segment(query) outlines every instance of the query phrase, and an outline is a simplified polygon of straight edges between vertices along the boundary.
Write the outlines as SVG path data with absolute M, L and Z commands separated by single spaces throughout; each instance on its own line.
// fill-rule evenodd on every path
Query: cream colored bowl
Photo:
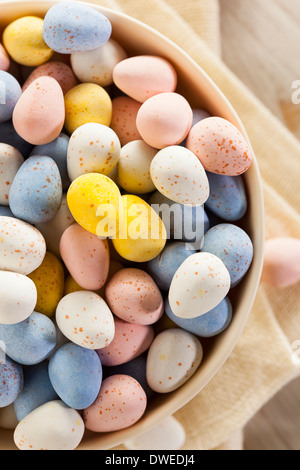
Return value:
M 135 425 L 127 429 L 117 432 L 101 434 L 87 433 L 79 448 L 83 450 L 94 449 L 92 450 L 108 449 L 121 443 L 130 438 L 146 431 L 185 405 L 203 389 L 219 370 L 232 352 L 243 330 L 252 306 L 257 290 L 261 273 L 263 257 L 264 233 L 264 213 L 262 187 L 256 159 L 253 164 L 245 176 L 249 202 L 249 207 L 245 222 L 243 226 L 251 237 L 254 245 L 254 259 L 251 268 L 246 277 L 237 290 L 233 297 L 234 313 L 233 320 L 229 328 L 220 336 L 204 342 L 205 352 L 204 360 L 198 371 L 185 385 L 168 395 L 157 396 L 150 404 L 143 418 Z M 228 101 L 208 76 L 186 53 L 165 37 L 149 27 L 123 14 L 94 5 L 93 6 L 109 18 L 113 26 L 113 37 L 121 43 L 130 54 L 153 54 L 163 56 L 171 61 L 176 67 L 179 77 L 179 89 L 186 97 L 194 107 L 205 107 L 213 114 L 227 119 L 237 126 L 249 141 L 244 128 L 236 113 Z M 1 1 L 0 6 L 0 29 L 2 33 L 4 27 L 10 22 L 22 16 L 31 14 L 43 17 L 48 9 L 57 2 L 53 1 Z M 12 432 L 0 430 L 0 449 L 13 449 Z

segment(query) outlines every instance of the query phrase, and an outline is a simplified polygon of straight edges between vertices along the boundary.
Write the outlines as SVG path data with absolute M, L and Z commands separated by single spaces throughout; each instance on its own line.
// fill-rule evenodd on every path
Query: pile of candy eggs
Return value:
M 86 429 L 98 433 L 118 431 L 134 424 L 144 415 L 148 402 L 158 394 L 167 394 L 184 385 L 200 367 L 205 352 L 200 339 L 218 336 L 228 327 L 234 314 L 230 299 L 231 289 L 238 289 L 252 262 L 253 248 L 249 235 L 237 224 L 247 212 L 247 197 L 242 175 L 251 166 L 252 154 L 242 133 L 228 121 L 191 107 L 186 98 L 177 92 L 177 71 L 167 59 L 155 56 L 128 57 L 123 47 L 111 38 L 112 28 L 108 19 L 91 7 L 74 2 L 62 2 L 51 8 L 44 18 L 23 17 L 8 25 L 3 34 L 0 50 L 0 207 L 0 379 L 0 427 L 14 428 L 14 442 L 20 450 L 73 450 L 80 444 Z

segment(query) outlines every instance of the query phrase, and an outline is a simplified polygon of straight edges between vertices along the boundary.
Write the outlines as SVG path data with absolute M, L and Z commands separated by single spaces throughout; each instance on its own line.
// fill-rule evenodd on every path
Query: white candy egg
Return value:
M 101 297 L 94 293 L 89 291 L 80 291 L 69 294 L 62 299 L 57 307 L 56 316 L 57 325 L 64 335 L 71 341 L 78 345 L 87 349 L 95 350 L 103 348 L 109 345 L 113 340 L 115 332 L 115 328 L 113 316 L 105 301 Z
M 10 271 L 24 275 L 28 275 L 39 267 L 42 263 L 46 253 L 46 244 L 42 235 L 37 229 L 25 222 L 14 218 L 1 216 L 0 219 L 0 244 L 1 248 L 0 253 L 0 270 L 5 271 Z
M 37 300 L 37 290 L 33 281 L 29 278 L 20 274 L 4 271 L 0 271 L 0 323 L 8 325 L 16 324 L 21 322 L 28 318 L 33 313 Z
M 0 142 L 0 205 L 9 206 L 9 193 L 11 185 L 16 174 L 21 166 L 24 162 L 24 159 L 20 152 L 15 148 L 9 145 Z
M 69 142 L 67 162 L 69 178 L 73 181 L 80 176 L 89 173 L 100 173 L 107 176 L 116 166 L 120 157 L 121 145 L 117 134 L 110 128 L 104 125 L 96 123 L 88 123 L 77 128 L 71 137 Z
M 201 205 L 205 203 L 209 196 L 209 184 L 207 176 L 203 167 L 198 158 L 192 152 L 185 148 L 180 146 L 171 146 L 165 148 L 157 153 L 151 164 L 151 176 L 154 183 L 159 192 L 173 201 L 183 205 Z
M 75 450 L 80 443 L 83 437 L 85 428 L 82 418 L 78 412 L 70 408 L 61 401 L 58 400 L 47 403 L 36 409 L 24 418 L 17 426 L 14 433 L 14 440 L 17 447 L 21 450 L 45 451 L 58 450 Z
M 175 274 L 170 287 L 169 294 L 169 300 L 171 308 L 174 314 L 181 318 L 194 318 L 205 314 L 217 306 L 226 296 L 230 288 L 230 275 L 223 262 L 217 257 L 209 253 L 196 253 L 185 260 Z
M 168 393 L 177 389 L 190 379 L 193 374 L 195 373 L 201 362 L 203 357 L 203 349 L 201 344 L 197 337 L 179 328 L 165 330 L 159 334 L 154 340 L 149 350 L 147 360 L 147 381 L 151 389 L 159 393 Z

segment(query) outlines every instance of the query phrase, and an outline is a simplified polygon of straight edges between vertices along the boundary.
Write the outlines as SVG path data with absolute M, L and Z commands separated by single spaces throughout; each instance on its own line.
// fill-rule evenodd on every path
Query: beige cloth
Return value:
M 280 236 L 300 237 L 300 218 L 298 210 L 300 206 L 299 173 L 300 144 L 227 68 L 218 57 L 220 50 L 219 5 L 217 0 L 93 0 L 101 5 L 121 10 L 155 28 L 182 47 L 208 73 L 231 102 L 241 118 L 246 128 L 258 160 L 264 182 L 267 237 Z M 285 290 L 279 290 L 261 285 L 249 320 L 242 336 L 234 351 L 221 370 L 202 392 L 175 415 L 182 423 L 187 433 L 186 449 L 219 449 L 242 448 L 242 439 L 240 430 L 262 405 L 266 402 L 281 388 L 300 373 L 300 368 L 292 362 L 292 343 L 300 338 L 300 298 L 299 285 Z M 222 444 L 234 435 L 234 439 Z

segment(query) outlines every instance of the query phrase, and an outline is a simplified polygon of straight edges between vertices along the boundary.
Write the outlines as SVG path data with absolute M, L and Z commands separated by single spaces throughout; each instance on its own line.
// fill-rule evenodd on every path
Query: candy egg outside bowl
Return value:
M 248 198 L 248 210 L 240 225 L 249 235 L 254 245 L 254 258 L 250 269 L 242 282 L 231 297 L 233 305 L 233 319 L 228 329 L 215 338 L 203 341 L 204 351 L 204 359 L 198 370 L 183 386 L 171 393 L 158 395 L 150 402 L 142 419 L 129 428 L 115 432 L 97 434 L 87 431 L 78 449 L 83 450 L 102 450 L 109 449 L 147 431 L 164 419 L 176 412 L 196 396 L 212 379 L 229 357 L 243 331 L 253 304 L 259 284 L 263 261 L 264 233 L 264 213 L 262 183 L 255 155 L 250 169 L 243 176 Z M 140 22 L 124 14 L 104 8 L 95 4 L 89 4 L 102 13 L 111 21 L 113 30 L 112 37 L 118 41 L 130 55 L 143 55 L 148 54 L 161 56 L 169 60 L 174 66 L 178 75 L 178 91 L 187 98 L 192 107 L 207 109 L 211 114 L 228 120 L 239 129 L 251 147 L 245 128 L 231 104 L 205 72 L 181 49 L 160 33 Z M 0 6 L 0 28 L 1 36 L 6 25 L 18 18 L 28 15 L 44 17 L 47 11 L 58 2 L 52 1 L 1 1 Z M 15 449 L 11 432 L 0 428 L 0 450 Z

